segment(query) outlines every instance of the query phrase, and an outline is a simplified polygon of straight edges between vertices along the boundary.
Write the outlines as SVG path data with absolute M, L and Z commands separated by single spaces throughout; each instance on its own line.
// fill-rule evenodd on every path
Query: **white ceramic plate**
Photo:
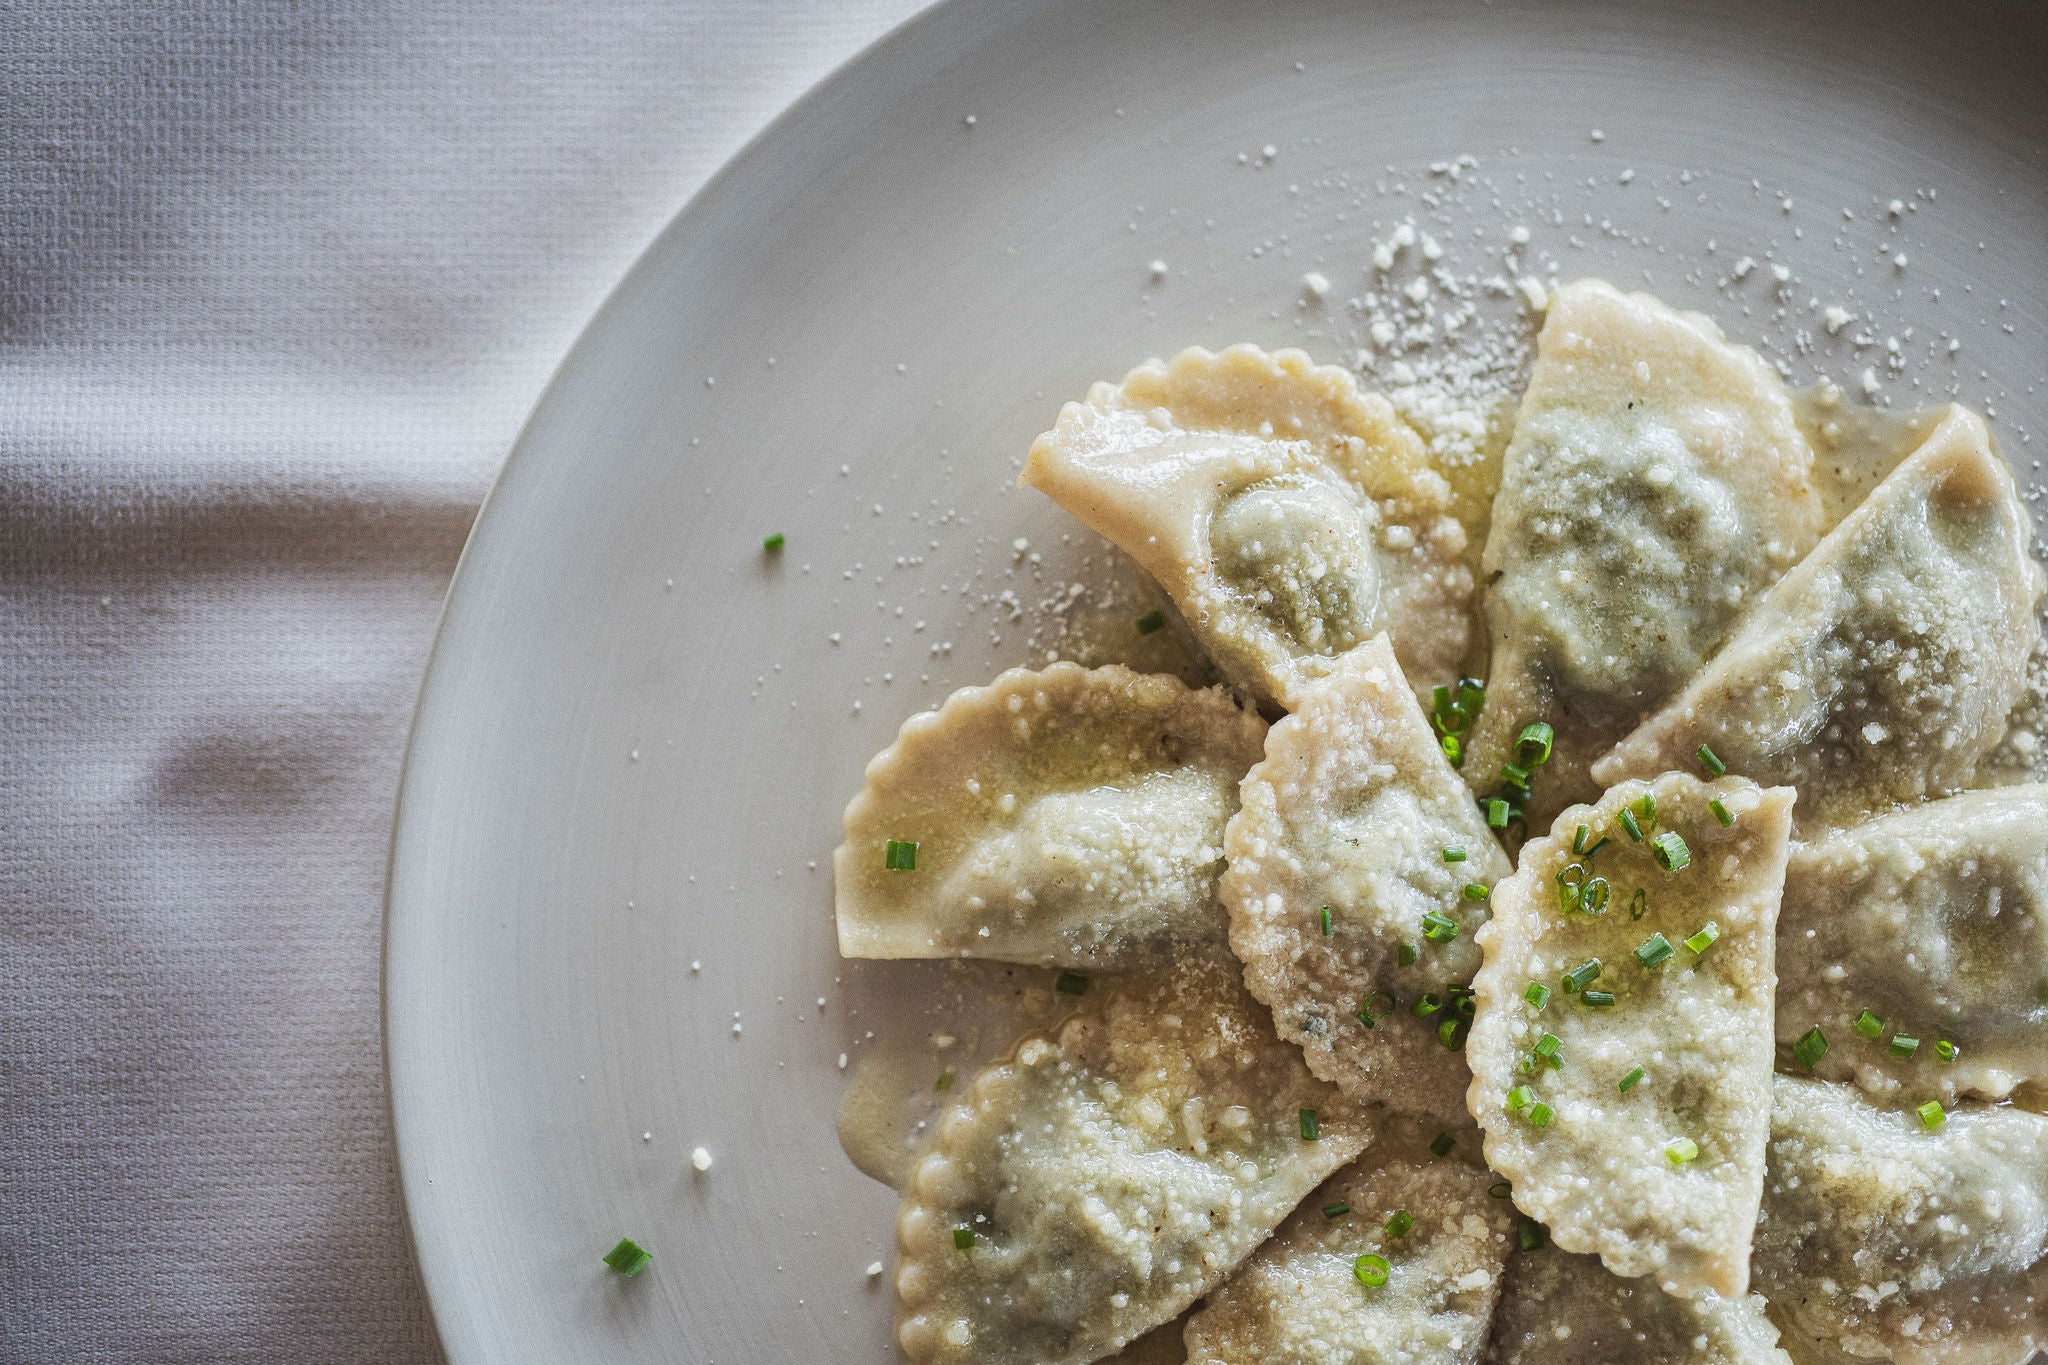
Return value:
M 1867 365 L 1901 403 L 1959 388 L 1995 410 L 2007 451 L 2030 479 L 2047 436 L 2048 25 L 2021 6 L 1734 3 L 956 0 L 903 28 L 798 105 L 707 188 L 630 274 L 563 366 L 506 467 L 461 564 L 421 703 L 398 815 L 387 924 L 387 1050 L 406 1197 L 434 1311 L 454 1362 L 816 1362 L 890 1359 L 890 1294 L 864 1267 L 889 1258 L 894 1196 L 849 1166 L 833 1137 L 840 1054 L 917 1023 L 891 1014 L 917 969 L 837 960 L 827 860 L 864 763 L 912 712 L 1031 656 L 1040 610 L 1096 545 L 1039 496 L 1010 488 L 1025 446 L 1088 381 L 1189 343 L 1303 344 L 1323 359 L 1351 356 L 1374 234 L 1413 214 L 1461 271 L 1481 270 L 1520 223 L 1559 275 L 1599 272 L 1715 313 L 1732 334 L 1853 385 Z M 597 1257 L 627 1232 L 657 1256 L 637 1281 L 609 1276 Z M 1299 302 L 1306 271 L 1333 282 L 1321 309 Z M 1831 303 L 1858 320 L 1831 338 L 1816 311 Z M 1909 364 L 1887 371 L 1884 339 L 1896 336 Z M 686 1157 L 700 1143 L 717 1163 L 700 1177 Z

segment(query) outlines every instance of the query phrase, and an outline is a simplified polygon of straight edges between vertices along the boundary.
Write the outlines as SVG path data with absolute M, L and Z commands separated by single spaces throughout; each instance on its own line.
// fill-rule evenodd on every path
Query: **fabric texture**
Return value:
M 440 600 L 475 507 L 545 380 L 610 285 L 699 183 L 786 102 L 913 10 L 919 0 L 603 0 L 571 5 L 535 0 L 16 0 L 0 23 L 0 1013 L 0 1360 L 18 1362 L 430 1361 L 440 1359 L 400 1211 L 379 1046 L 380 895 L 398 760 Z

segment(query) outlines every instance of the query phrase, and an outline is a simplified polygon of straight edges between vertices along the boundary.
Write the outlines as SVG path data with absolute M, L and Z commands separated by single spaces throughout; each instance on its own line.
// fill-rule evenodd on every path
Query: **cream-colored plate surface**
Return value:
M 1959 390 L 1994 411 L 2003 446 L 2029 481 L 2047 429 L 2048 24 L 2022 5 L 1720 3 L 958 0 L 923 16 L 834 77 L 746 150 L 646 253 L 568 359 L 509 461 L 462 562 L 422 699 L 397 818 L 387 939 L 387 1054 L 406 1195 L 434 1309 L 454 1362 L 888 1360 L 890 1294 L 864 1267 L 889 1255 L 894 1196 L 850 1167 L 833 1137 L 840 1057 L 909 1027 L 899 1003 L 932 966 L 841 963 L 834 953 L 827 860 L 863 765 L 907 715 L 1043 651 L 1047 601 L 1101 550 L 1043 498 L 1010 487 L 1027 444 L 1088 381 L 1189 343 L 1303 344 L 1321 359 L 1350 359 L 1375 235 L 1412 213 L 1460 273 L 1484 273 L 1517 223 L 1559 276 L 1596 272 L 1715 314 L 1732 334 L 1786 356 L 1794 378 L 1876 376 L 1899 403 Z M 623 1283 L 596 1260 L 624 1232 L 655 1251 L 652 1270 Z M 1300 302 L 1306 271 L 1332 281 L 1320 308 Z M 1859 319 L 1830 336 L 1818 310 L 1833 303 Z M 1899 337 L 1906 369 L 1886 370 L 1886 338 Z

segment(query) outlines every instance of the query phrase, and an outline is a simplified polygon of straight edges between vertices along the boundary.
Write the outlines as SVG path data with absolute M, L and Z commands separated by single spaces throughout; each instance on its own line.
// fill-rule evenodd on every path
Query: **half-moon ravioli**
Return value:
M 1301 686 L 1327 671 L 1333 659 L 1385 629 L 1411 675 L 1430 680 L 1452 676 L 1467 652 L 1472 579 L 1450 484 L 1430 466 L 1427 448 L 1381 395 L 1360 392 L 1348 370 L 1313 364 L 1303 352 L 1237 345 L 1216 354 L 1196 347 L 1134 369 L 1120 385 L 1097 383 L 1033 444 L 1022 477 L 1136 559 L 1163 586 L 1222 673 L 1269 704 L 1290 708 Z
M 1053 1036 L 1027 1036 L 1011 1057 L 978 1073 L 961 1102 L 939 1119 L 932 1147 L 913 1171 L 898 1218 L 898 1340 L 911 1360 L 1006 1365 L 1059 1365 L 1096 1360 L 1178 1314 L 1221 1282 L 1316 1185 L 1362 1150 L 1370 1136 L 1362 1110 L 1308 1074 L 1296 1049 L 1275 1037 L 1262 1008 L 1244 992 L 1236 964 L 1220 953 L 1191 956 L 1165 971 L 1097 982 Z
M 1221 944 L 1226 919 L 1215 897 L 1225 823 L 1236 808 L 1236 783 L 1261 753 L 1266 724 L 1219 688 L 1193 691 L 1174 677 L 1060 663 L 1037 672 L 1012 669 L 987 686 L 958 691 L 938 710 L 908 719 L 895 742 L 869 763 L 864 790 L 850 803 L 834 865 L 840 949 L 848 957 L 923 958 L 967 955 L 1039 965 L 1093 968 L 1145 963 L 1189 945 Z
M 1767 1318 L 1765 1301 L 1755 1293 L 1729 1300 L 1707 1291 L 1686 1299 L 1666 1294 L 1647 1280 L 1622 1278 L 1609 1272 L 1595 1256 L 1573 1255 L 1551 1246 L 1516 1253 L 1510 1260 L 1483 1365 L 1789 1365 L 1794 1361 L 1779 1344 L 1780 1330 Z
M 1948 1112 L 1879 1108 L 1843 1084 L 1779 1076 L 1773 1100 L 1769 1176 L 1755 1247 L 1756 1280 L 1794 1344 L 1803 1339 L 1853 1359 L 1894 1361 L 1899 1365 L 2024 1365 L 2048 1340 L 2048 1119 L 2014 1108 L 1969 1105 Z
M 1963 793 L 1835 831 L 1793 849 L 1780 919 L 1776 1032 L 1787 1051 L 1816 1026 L 1832 1045 L 1810 1067 L 1816 1076 L 1856 1082 L 1875 1098 L 1973 1095 L 1996 1100 L 2048 1081 L 2048 786 L 2028 785 Z M 1854 1027 L 1858 1018 L 1877 1019 L 1878 1037 L 1866 1037 Z
M 1230 917 L 1230 938 L 1252 993 L 1271 1007 L 1279 1034 L 1303 1046 L 1311 1071 L 1357 1098 L 1405 1110 L 1462 1116 L 1466 1071 L 1447 1046 L 1461 1041 L 1467 1023 L 1458 1012 L 1480 960 L 1472 932 L 1486 920 L 1485 894 L 1512 870 L 1463 783 L 1449 766 L 1383 635 L 1336 660 L 1330 673 L 1300 690 L 1295 710 L 1267 734 L 1264 759 L 1245 777 L 1224 841 L 1229 865 L 1218 886 Z
M 1487 1196 L 1493 1176 L 1465 1159 L 1435 1156 L 1418 1135 L 1389 1133 L 1317 1190 L 1278 1231 L 1188 1322 L 1185 1337 L 1189 1365 L 1469 1365 L 1478 1358 L 1497 1296 L 1514 1218 L 1507 1202 Z M 1386 1265 L 1367 1264 L 1369 1286 L 1357 1276 L 1359 1257 L 1376 1257 Z
M 2002 736 L 2008 714 L 2024 688 L 2026 659 L 2040 633 L 2036 613 L 2045 577 L 2028 553 L 2032 527 L 2007 466 L 1994 450 L 1981 418 L 1954 406 L 1921 446 L 1901 464 L 1793 570 L 1772 586 L 1738 633 L 1685 689 L 1593 766 L 1595 779 L 1608 783 L 1677 766 L 1706 744 L 1733 771 L 1798 787 L 1801 827 L 1844 823 L 1865 813 L 1962 789 Z
M 1761 1193 L 1773 1057 L 1774 940 L 1788 847 L 1792 793 L 1728 777 L 1712 784 L 1672 773 L 1610 790 L 1596 806 L 1568 808 L 1547 836 L 1525 845 L 1515 874 L 1494 889 L 1492 920 L 1477 934 L 1485 961 L 1474 982 L 1476 1013 L 1465 1052 L 1472 1071 L 1469 1108 L 1484 1130 L 1487 1163 L 1511 1181 L 1516 1204 L 1549 1227 L 1557 1247 L 1596 1254 L 1618 1275 L 1647 1276 L 1675 1295 L 1707 1289 L 1731 1298 L 1746 1292 L 1751 1233 Z
M 1537 830 L 1562 806 L 1598 795 L 1586 768 L 1650 709 L 1676 692 L 1722 644 L 1755 598 L 1814 544 L 1824 528 L 1824 505 L 1814 482 L 1814 461 L 1780 380 L 1752 350 L 1728 343 L 1711 320 L 1589 278 L 1564 285 L 1553 296 L 1508 450 L 1482 562 L 1492 654 L 1486 703 L 1469 741 L 1466 775 L 1487 791 L 1525 723 L 1544 719 L 1557 731 L 1554 757 L 1530 777 L 1529 824 Z

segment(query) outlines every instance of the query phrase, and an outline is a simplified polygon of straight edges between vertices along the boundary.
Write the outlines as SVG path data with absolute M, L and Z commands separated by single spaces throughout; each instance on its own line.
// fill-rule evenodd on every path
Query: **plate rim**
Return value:
M 447 643 L 467 586 L 474 577 L 475 552 L 509 481 L 538 458 L 531 445 L 534 429 L 591 343 L 638 288 L 655 263 L 735 191 L 735 183 L 756 170 L 822 103 L 871 74 L 888 57 L 904 55 L 942 15 L 949 19 L 986 6 L 990 0 L 929 0 L 920 8 L 883 31 L 799 93 L 747 139 L 706 178 L 637 253 L 574 336 L 530 405 L 479 503 L 441 599 L 401 748 L 385 843 L 378 954 L 378 1037 L 385 1121 L 392 1140 L 402 1227 L 440 1351 L 454 1365 L 483 1357 L 481 1345 L 464 1340 L 459 1352 L 450 1329 L 451 1312 L 443 1297 L 454 1289 L 431 1270 L 419 1236 L 417 1157 L 409 1159 L 408 1121 L 401 1116 L 397 1038 L 408 1028 L 392 988 L 395 925 L 401 913 L 424 914 L 423 907 L 401 910 L 395 888 L 414 816 L 412 801 L 438 679 L 445 670 Z

